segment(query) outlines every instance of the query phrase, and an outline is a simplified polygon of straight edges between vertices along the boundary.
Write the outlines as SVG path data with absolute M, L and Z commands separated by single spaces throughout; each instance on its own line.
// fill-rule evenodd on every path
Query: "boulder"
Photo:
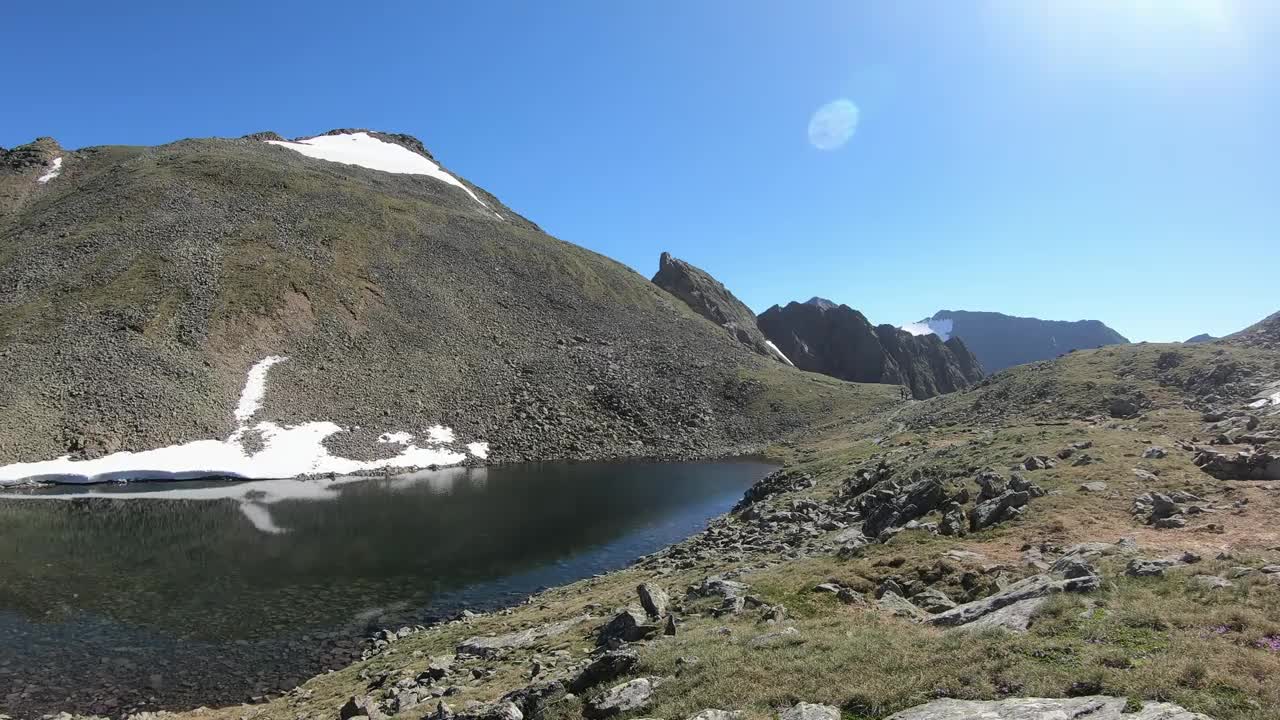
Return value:
M 1207 448 L 1199 448 L 1192 462 L 1205 472 L 1219 479 L 1234 480 L 1273 480 L 1280 479 L 1280 457 L 1265 449 L 1252 449 L 1231 453 L 1225 453 Z
M 1138 558 L 1133 558 L 1128 563 L 1125 571 L 1126 575 L 1134 577 L 1158 577 L 1163 576 L 1166 569 L 1175 565 L 1175 561 L 1164 559 Z
M 385 717 L 379 707 L 376 699 L 368 695 L 351 696 L 339 710 L 339 720 L 348 720 L 359 717 L 364 717 L 370 720 L 380 720 Z
M 801 702 L 781 712 L 778 720 L 840 720 L 841 714 L 839 709 L 830 705 L 814 704 Z
M 718 709 L 706 709 L 689 717 L 688 720 L 738 720 L 743 717 L 742 711 L 729 711 Z
M 947 499 L 942 480 L 921 477 L 905 485 L 880 486 L 857 497 L 857 507 L 864 517 L 862 533 L 870 537 L 878 537 L 887 530 L 898 528 L 939 508 Z
M 624 713 L 644 709 L 652 703 L 654 693 L 661 679 L 645 677 L 632 680 L 610 688 L 600 695 L 587 701 L 584 705 L 583 714 L 593 720 L 612 717 Z
M 568 620 L 497 636 L 482 636 L 467 638 L 458 645 L 455 651 L 457 655 L 490 658 L 497 658 L 511 650 L 529 647 L 546 638 L 562 634 L 574 626 L 588 618 L 584 616 Z
M 1144 451 L 1142 457 L 1146 459 L 1161 459 L 1167 457 L 1167 451 L 1162 446 L 1151 446 Z
M 630 672 L 638 662 L 638 656 L 636 652 L 629 650 L 616 650 L 601 654 L 585 667 L 578 674 L 569 684 L 569 691 L 575 694 L 580 694 L 591 687 L 614 680 Z
M 974 478 L 980 489 L 978 497 L 979 502 L 991 499 L 1002 495 L 1007 489 L 1007 481 L 997 472 L 990 470 L 982 470 Z
M 1030 494 L 1024 491 L 1015 491 L 1009 490 L 998 497 L 986 501 L 978 505 L 969 512 L 970 530 L 977 531 L 1018 516 L 1022 513 L 1021 509 L 1030 500 Z
M 762 634 L 750 639 L 746 644 L 752 648 L 770 648 L 803 643 L 804 639 L 796 628 L 789 627 L 780 631 Z
M 1100 581 L 1096 575 L 1087 577 L 1056 579 L 1046 574 L 1039 574 L 1025 578 L 990 596 L 960 605 L 948 611 L 929 617 L 926 621 L 931 624 L 943 626 L 958 626 L 967 624 L 1015 603 L 1034 598 L 1040 598 L 1054 593 L 1066 591 L 1086 591 L 1096 589 Z
M 1108 487 L 1107 483 L 1100 481 L 1085 482 L 1078 487 L 1081 492 L 1094 493 L 1100 493 L 1106 491 Z
M 909 602 L 930 613 L 938 613 L 955 608 L 957 604 L 941 591 L 934 588 L 928 588 L 912 596 Z
M 877 601 L 880 607 L 897 617 L 901 617 L 915 621 L 922 621 L 929 617 L 927 613 L 894 592 L 885 592 Z
M 669 597 L 665 590 L 653 583 L 643 583 L 637 586 L 637 593 L 642 606 L 650 618 L 659 619 L 666 614 Z
M 1038 455 L 1033 456 L 1028 456 L 1022 461 L 1021 466 L 1024 470 L 1031 471 L 1049 469 L 1055 466 L 1055 461 L 1048 456 Z
M 1200 574 L 1192 577 L 1188 580 L 1188 585 L 1194 589 L 1209 590 L 1214 590 L 1230 588 L 1235 585 L 1230 580 L 1217 576 Z
M 959 627 L 967 631 L 976 631 L 993 628 L 999 628 L 1016 633 L 1026 632 L 1031 624 L 1035 614 L 1047 599 L 1047 597 L 1037 597 L 1015 602 Z
M 633 642 L 642 640 L 656 634 L 658 630 L 657 626 L 649 623 L 649 618 L 642 610 L 632 607 L 622 609 L 607 623 L 600 629 L 599 640 L 600 645 L 608 645 L 611 641 L 622 642 Z
M 501 698 L 499 705 L 506 703 L 514 705 L 525 719 L 536 720 L 544 715 L 549 706 L 565 698 L 568 694 L 565 684 L 559 680 L 551 680 L 532 684 L 507 694 Z

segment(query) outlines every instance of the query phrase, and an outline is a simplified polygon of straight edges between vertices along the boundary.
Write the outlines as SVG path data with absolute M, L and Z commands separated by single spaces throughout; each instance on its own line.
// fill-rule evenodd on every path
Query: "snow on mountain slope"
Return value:
M 462 189 L 476 202 L 501 220 L 502 216 L 493 211 L 469 188 L 428 158 L 398 144 L 383 141 L 364 132 L 346 134 L 324 135 L 296 141 L 267 140 L 268 143 L 288 148 L 313 158 L 398 174 L 426 175 Z
M 48 171 L 37 179 L 37 182 L 44 184 L 60 175 L 63 161 L 63 157 L 59 156 L 54 158 L 51 162 Z
M 794 366 L 794 364 L 771 340 L 765 340 L 765 343 L 770 350 L 782 361 L 789 365 Z
M 949 340 L 953 329 L 953 321 L 949 319 L 934 320 L 930 318 L 916 323 L 911 323 L 901 326 L 901 329 L 913 335 L 917 336 L 933 334 L 938 335 L 940 339 L 944 341 Z
M 91 460 L 75 461 L 66 456 L 53 460 L 0 466 L 0 486 L 37 482 L 93 483 L 118 480 L 189 479 L 202 477 L 287 478 L 315 474 L 350 474 L 390 468 L 412 469 L 460 464 L 468 456 L 447 446 L 455 441 L 454 430 L 439 425 L 428 428 L 424 447 L 413 444 L 414 435 L 406 432 L 384 433 L 378 441 L 403 448 L 393 457 L 363 461 L 331 455 L 323 440 L 344 429 L 332 422 L 318 421 L 287 427 L 264 421 L 251 427 L 246 424 L 260 408 L 265 395 L 269 368 L 288 359 L 271 355 L 255 364 L 249 371 L 234 416 L 239 427 L 225 440 L 207 439 L 135 453 L 124 451 Z M 488 444 L 476 441 L 467 445 L 471 454 L 480 459 L 487 458 Z M 255 433 L 263 443 L 256 453 L 245 448 L 245 439 Z

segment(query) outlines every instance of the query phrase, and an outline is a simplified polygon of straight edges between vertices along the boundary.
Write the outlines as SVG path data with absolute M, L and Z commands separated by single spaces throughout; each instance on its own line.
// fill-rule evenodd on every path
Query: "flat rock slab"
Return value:
M 492 658 L 497 657 L 510 650 L 529 647 L 546 638 L 562 634 L 580 623 L 590 619 L 589 614 L 568 620 L 497 636 L 476 636 L 464 640 L 455 648 L 458 655 Z
M 1165 703 L 1149 703 L 1136 713 L 1125 713 L 1126 699 L 1121 697 L 1090 696 L 1074 698 L 1018 698 L 995 701 L 939 700 L 896 713 L 886 720 L 1213 720 L 1207 716 L 1188 711 L 1179 706 Z
M 967 631 L 994 628 L 1002 628 L 1011 632 L 1019 633 L 1026 632 L 1036 611 L 1045 603 L 1047 597 L 1040 597 L 1023 600 L 1001 608 L 964 625 L 960 625 L 958 629 Z

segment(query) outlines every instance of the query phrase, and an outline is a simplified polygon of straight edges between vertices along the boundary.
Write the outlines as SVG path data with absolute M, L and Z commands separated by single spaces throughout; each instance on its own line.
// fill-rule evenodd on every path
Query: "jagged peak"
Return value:
M 814 306 L 824 311 L 830 309 L 837 307 L 837 304 L 827 299 L 817 296 L 813 296 L 803 304 Z

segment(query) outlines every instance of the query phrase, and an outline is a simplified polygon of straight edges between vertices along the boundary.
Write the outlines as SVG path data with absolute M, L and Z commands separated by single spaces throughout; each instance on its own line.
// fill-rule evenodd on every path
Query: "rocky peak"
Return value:
M 26 172 L 35 168 L 44 168 L 56 157 L 64 153 L 63 149 L 57 141 L 50 137 L 40 137 L 31 142 L 8 150 L 0 149 L 0 168 L 16 172 Z
M 1280 312 L 1276 312 L 1243 330 L 1228 336 L 1224 340 L 1236 344 L 1268 349 L 1275 349 L 1280 348 Z
M 669 252 L 663 252 L 660 257 L 659 269 L 651 281 L 682 301 L 698 314 L 729 331 L 737 340 L 757 353 L 785 361 L 767 342 L 764 335 L 757 326 L 755 314 L 722 284 L 709 274 L 697 267 L 675 258 Z
M 960 389 L 982 378 L 981 366 L 962 341 L 954 338 L 944 343 L 937 335 L 914 336 L 891 325 L 875 326 L 859 311 L 817 297 L 804 303 L 792 302 L 784 307 L 774 305 L 757 319 L 759 328 L 797 367 L 850 381 L 896 384 L 908 387 L 915 398 L 923 398 Z

